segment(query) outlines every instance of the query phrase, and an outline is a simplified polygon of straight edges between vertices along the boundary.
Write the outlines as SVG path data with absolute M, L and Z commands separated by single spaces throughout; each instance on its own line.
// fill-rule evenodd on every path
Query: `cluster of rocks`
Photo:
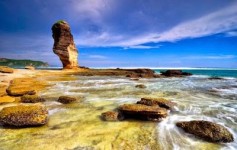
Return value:
M 125 104 L 118 107 L 117 111 L 112 111 L 106 112 L 102 114 L 102 119 L 108 121 L 115 121 L 125 119 L 133 119 L 146 120 L 159 122 L 160 121 L 164 118 L 168 116 L 168 111 L 173 109 L 173 107 L 177 104 L 163 98 L 143 98 L 135 104 Z
M 0 103 L 4 103 L 15 102 L 16 106 L 4 107 L 0 112 L 0 124 L 6 126 L 24 127 L 39 126 L 46 124 L 48 120 L 48 111 L 45 105 L 41 103 L 47 101 L 42 97 L 37 94 L 37 91 L 43 89 L 46 85 L 46 83 L 37 80 L 32 78 L 16 78 L 10 82 L 10 84 L 8 87 L 4 85 L 4 87 L 0 86 L 1 87 L 2 87 L 0 91 Z M 64 104 L 68 104 L 77 101 L 77 98 L 66 96 L 60 96 L 57 101 Z M 19 102 L 21 103 L 23 104 L 19 104 Z
M 117 111 L 111 111 L 105 112 L 101 114 L 102 119 L 106 121 L 121 121 L 127 119 L 134 119 L 152 121 L 159 122 L 161 121 L 168 116 L 169 110 L 171 110 L 172 111 L 177 104 L 171 101 L 167 100 L 163 98 L 151 98 L 147 97 L 149 98 L 143 98 L 135 104 L 125 104 L 118 107 Z M 193 121 L 182 122 L 178 122 L 177 121 L 176 126 L 182 129 L 186 132 L 204 140 L 211 142 L 221 142 L 225 143 L 234 141 L 234 138 L 232 134 L 225 127 L 215 123 L 207 121 L 199 120 L 195 120 Z
M 6 66 L 0 66 L 0 73 L 13 73 L 14 71 L 15 70 L 11 68 Z

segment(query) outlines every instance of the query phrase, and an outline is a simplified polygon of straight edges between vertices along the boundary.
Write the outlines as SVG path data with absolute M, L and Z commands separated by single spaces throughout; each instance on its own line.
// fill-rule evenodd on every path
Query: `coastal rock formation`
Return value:
M 33 126 L 37 126 L 46 124 L 48 119 L 48 112 L 45 106 L 39 105 L 18 105 L 20 106 L 15 106 L 7 107 L 3 108 L 0 112 L 0 123 L 3 125 L 7 125 L 19 127 Z
M 176 77 L 189 76 L 193 74 L 187 72 L 183 72 L 180 70 L 168 70 L 164 72 L 161 72 L 161 75 L 168 77 Z
M 161 108 L 157 106 L 149 106 L 138 104 L 126 104 L 119 106 L 118 110 L 123 114 L 125 118 L 131 118 L 144 120 L 155 121 L 160 121 L 167 116 L 167 110 L 163 108 Z
M 101 114 L 102 119 L 105 121 L 120 121 L 124 119 L 123 115 L 121 113 L 113 111 L 107 111 L 109 112 L 105 112 Z
M 233 142 L 234 140 L 233 135 L 224 127 L 218 124 L 210 122 L 209 121 L 197 120 L 198 121 L 180 122 L 176 123 L 177 126 L 181 128 L 186 132 L 194 135 L 204 140 L 211 142 Z
M 151 106 L 157 106 L 162 107 L 168 109 L 173 109 L 175 105 L 178 105 L 175 103 L 170 101 L 163 98 L 152 98 L 146 97 L 148 98 L 141 98 L 141 100 L 137 102 L 137 104 L 141 104 Z
M 7 95 L 6 91 L 7 87 L 7 85 L 1 85 L 0 83 L 0 98 L 2 96 L 6 96 Z
M 21 98 L 21 102 L 26 103 L 33 103 L 44 102 L 45 100 L 45 99 L 37 95 L 23 95 Z
M 0 73 L 13 73 L 15 71 L 11 68 L 6 66 L 0 66 Z
M 65 104 L 68 104 L 76 101 L 77 99 L 73 97 L 65 96 L 60 96 L 58 100 L 58 102 Z
M 78 50 L 77 50 L 73 40 L 73 37 L 71 33 L 70 27 L 68 23 L 64 21 L 59 21 L 53 25 L 52 28 L 53 35 L 52 35 L 54 39 L 54 43 L 53 50 L 56 55 L 58 55 L 63 65 L 63 68 L 66 69 L 78 68 Z

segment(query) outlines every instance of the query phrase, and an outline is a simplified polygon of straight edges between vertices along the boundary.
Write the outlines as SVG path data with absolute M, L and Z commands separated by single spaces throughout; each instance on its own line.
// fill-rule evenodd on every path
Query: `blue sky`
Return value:
M 53 43 L 51 27 L 57 20 L 65 20 L 70 24 L 72 33 L 79 52 L 79 63 L 81 66 L 96 67 L 218 67 L 237 68 L 237 0 L 194 0 L 190 1 L 184 0 L 83 0 L 49 0 L 45 1 L 41 0 L 0 0 L 0 57 L 14 58 L 19 59 L 30 59 L 46 61 L 53 66 L 61 66 L 61 63 L 56 55 L 52 52 Z

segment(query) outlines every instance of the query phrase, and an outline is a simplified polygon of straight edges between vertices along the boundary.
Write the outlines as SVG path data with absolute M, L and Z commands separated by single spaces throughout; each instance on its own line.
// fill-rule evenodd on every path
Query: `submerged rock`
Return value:
M 14 71 L 15 70 L 11 68 L 6 66 L 0 66 L 0 73 L 13 73 Z
M 137 104 L 141 104 L 150 106 L 154 106 L 154 105 L 168 109 L 173 109 L 175 105 L 178 105 L 175 103 L 170 101 L 163 98 L 152 98 L 146 97 L 148 98 L 141 98 L 141 100 L 137 102 Z
M 155 121 L 160 121 L 167 116 L 167 110 L 163 108 L 157 107 L 159 106 L 149 106 L 138 104 L 125 104 L 118 107 L 119 111 L 121 111 L 125 118 L 130 118 L 146 120 Z
M 196 120 L 194 121 L 184 122 L 180 122 L 176 123 L 177 126 L 181 128 L 186 132 L 194 135 L 204 140 L 211 142 L 225 142 L 223 143 L 229 142 L 233 142 L 234 140 L 233 135 L 224 127 L 218 124 L 207 121 L 200 120 Z
M 67 104 L 77 101 L 77 99 L 73 97 L 65 96 L 60 96 L 58 100 L 58 102 L 65 104 Z
M 59 21 L 53 25 L 52 28 L 54 43 L 53 50 L 56 55 L 58 55 L 63 65 L 63 68 L 66 69 L 78 68 L 78 51 L 74 43 L 73 36 L 71 33 L 70 27 L 68 23 L 64 21 Z
M 176 77 L 189 76 L 193 74 L 186 72 L 182 72 L 182 70 L 168 70 L 164 72 L 161 72 L 161 75 L 168 77 Z
M 43 125 L 47 123 L 48 117 L 48 112 L 45 106 L 39 105 L 18 105 L 20 106 L 15 106 L 7 107 L 3 108 L 0 112 L 0 123 L 4 125 L 16 126 L 17 127 L 36 126 Z
M 123 115 L 121 113 L 113 111 L 107 111 L 109 112 L 105 112 L 101 114 L 102 119 L 105 121 L 120 121 L 124 119 Z
M 210 77 L 207 79 L 212 80 L 224 80 L 224 78 L 218 77 Z
M 21 98 L 21 102 L 26 103 L 33 103 L 44 102 L 45 100 L 45 99 L 37 95 L 23 95 Z
M 139 84 L 134 87 L 138 88 L 146 88 L 146 86 L 142 84 Z

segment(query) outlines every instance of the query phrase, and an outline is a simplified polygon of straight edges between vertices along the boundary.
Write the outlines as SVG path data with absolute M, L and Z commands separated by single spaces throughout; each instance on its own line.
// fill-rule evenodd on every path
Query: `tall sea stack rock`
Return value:
M 69 69 L 78 68 L 78 51 L 74 43 L 73 37 L 71 33 L 70 27 L 68 23 L 64 21 L 58 21 L 52 26 L 52 30 L 53 34 L 54 42 L 53 50 L 56 55 L 58 55 L 63 65 L 64 70 L 65 69 Z

